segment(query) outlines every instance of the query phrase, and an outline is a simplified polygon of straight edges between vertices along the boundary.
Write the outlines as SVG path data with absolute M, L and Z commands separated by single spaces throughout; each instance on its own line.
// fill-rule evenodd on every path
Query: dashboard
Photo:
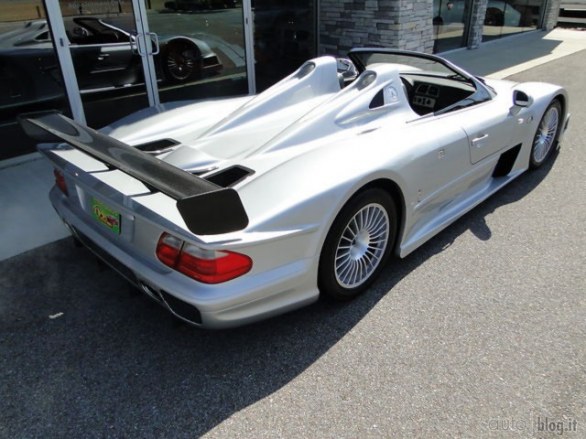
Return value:
M 433 110 L 440 95 L 440 88 L 437 86 L 425 83 L 420 83 L 416 86 L 413 98 L 411 100 L 412 105 L 428 108 Z
M 400 75 L 405 83 L 409 102 L 414 111 L 420 115 L 439 111 L 467 98 L 475 93 L 476 89 L 470 82 L 463 82 L 448 78 L 425 75 L 409 74 Z

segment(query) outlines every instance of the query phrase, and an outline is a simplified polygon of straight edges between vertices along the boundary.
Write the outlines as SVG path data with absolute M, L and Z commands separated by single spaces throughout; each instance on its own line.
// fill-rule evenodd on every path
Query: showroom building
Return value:
M 474 48 L 487 41 L 537 29 L 552 29 L 556 23 L 561 0 L 178 0 L 0 0 L 0 160 L 33 152 L 35 144 L 23 135 L 16 118 L 18 114 L 55 108 L 93 127 L 102 127 L 133 112 L 148 108 L 154 111 L 177 106 L 186 101 L 250 94 L 263 90 L 297 68 L 304 61 L 319 54 L 342 56 L 353 46 L 378 46 L 438 53 L 459 48 Z

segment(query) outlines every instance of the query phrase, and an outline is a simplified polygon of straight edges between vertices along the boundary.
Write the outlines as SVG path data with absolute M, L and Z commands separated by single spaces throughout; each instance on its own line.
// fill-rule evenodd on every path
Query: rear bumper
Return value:
M 181 320 L 203 328 L 219 329 L 239 326 L 268 318 L 309 304 L 317 300 L 319 295 L 316 284 L 317 274 L 317 263 L 311 258 L 294 261 L 266 272 L 246 275 L 223 284 L 213 285 L 202 284 L 172 270 L 160 263 L 153 254 L 151 259 L 146 259 L 135 251 L 129 243 L 113 241 L 111 232 L 99 226 L 89 217 L 81 216 L 71 208 L 67 198 L 54 187 L 50 194 L 50 199 L 59 216 L 81 243 L 106 263 Z

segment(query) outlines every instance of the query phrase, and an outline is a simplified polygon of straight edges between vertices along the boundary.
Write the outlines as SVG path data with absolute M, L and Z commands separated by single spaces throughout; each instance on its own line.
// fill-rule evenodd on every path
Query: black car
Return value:
M 215 9 L 236 8 L 236 0 L 173 0 L 165 2 L 164 7 L 167 9 L 175 11 L 193 11 Z
M 66 22 L 66 31 L 79 86 L 82 93 L 90 93 L 144 83 L 141 57 L 138 52 L 137 40 L 134 34 L 99 18 L 91 17 L 78 17 Z M 0 35 L 0 107 L 19 106 L 33 101 L 37 102 L 52 99 L 62 94 L 62 84 L 48 24 L 44 19 L 26 23 L 23 27 Z M 166 83 L 181 83 L 216 74 L 223 68 L 218 57 L 203 40 L 181 36 L 159 36 L 157 45 L 153 39 L 153 47 L 157 78 Z

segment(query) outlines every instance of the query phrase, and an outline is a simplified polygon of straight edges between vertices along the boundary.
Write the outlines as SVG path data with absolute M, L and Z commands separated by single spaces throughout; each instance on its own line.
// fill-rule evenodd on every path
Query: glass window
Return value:
M 504 36 L 534 30 L 538 27 L 543 4 L 543 0 L 510 0 L 506 1 L 498 0 L 489 0 L 484 22 L 483 41 L 487 41 Z
M 57 58 L 50 37 L 49 29 L 42 0 L 24 2 L 18 1 L 0 0 L 0 135 L 3 140 L 0 145 L 0 160 L 35 151 L 35 142 L 24 135 L 16 119 L 19 113 L 56 108 L 67 112 L 68 106 L 62 83 L 62 79 Z
M 132 112 L 148 106 L 141 59 L 133 36 L 134 26 L 134 13 L 131 1 L 125 0 L 104 2 L 88 0 L 81 1 L 59 0 L 69 47 L 88 125 L 97 128 L 104 126 Z
M 234 0 L 145 0 L 151 47 L 143 48 L 137 39 L 136 23 L 131 0 L 125 0 L 105 2 L 101 0 L 77 2 L 61 0 L 61 8 L 87 121 L 90 126 L 99 127 L 106 125 L 130 113 L 148 106 L 141 53 L 152 52 L 161 102 L 199 99 L 222 96 L 246 94 L 248 90 L 244 44 L 244 29 L 241 3 Z
M 140 0 L 146 11 L 150 36 L 146 37 L 147 44 L 138 44 L 145 39 L 138 37 L 133 0 L 59 0 L 58 4 L 63 18 L 66 38 L 63 43 L 69 47 L 87 123 L 94 128 L 99 128 L 149 105 L 142 63 L 145 52 L 152 52 L 160 101 L 164 102 L 248 94 L 247 60 L 242 0 Z M 2 145 L 0 159 L 34 151 L 34 142 L 25 136 L 16 121 L 15 114 L 46 109 L 56 109 L 70 115 L 64 84 L 72 80 L 61 73 L 43 0 L 0 0 L 0 135 L 9 140 Z M 292 72 L 308 59 L 316 56 L 316 0 L 251 0 L 253 13 L 254 54 L 247 57 L 255 60 L 257 90 L 261 91 Z
M 470 19 L 470 12 L 472 0 L 434 0 L 433 6 L 434 52 L 440 52 L 461 47 L 466 44 L 466 29 Z
M 151 0 L 147 5 L 147 14 L 150 30 L 159 36 L 160 51 L 155 60 L 161 102 L 248 94 L 248 80 L 246 72 L 246 58 L 242 0 Z
M 316 56 L 317 52 L 316 41 L 316 0 L 252 0 L 254 19 L 254 50 L 257 90 L 262 91 L 282 78 L 296 70 L 305 61 Z

